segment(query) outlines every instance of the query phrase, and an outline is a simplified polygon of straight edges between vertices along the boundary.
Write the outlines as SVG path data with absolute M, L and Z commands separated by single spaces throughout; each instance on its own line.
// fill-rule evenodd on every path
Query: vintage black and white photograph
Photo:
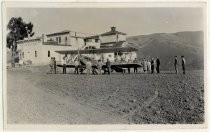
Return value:
M 59 125 L 114 125 L 118 124 L 122 125 L 163 124 L 173 125 L 180 124 L 205 124 L 205 69 L 205 24 L 206 15 L 204 6 L 199 6 L 187 7 L 182 6 L 180 7 L 146 7 L 142 6 L 128 7 L 122 6 L 94 7 L 65 7 L 55 6 L 43 7 L 33 6 L 23 7 L 19 6 L 5 7 L 4 14 L 5 41 L 4 45 L 6 62 L 5 67 L 6 72 L 5 97 L 6 102 L 5 117 L 6 124 L 12 125 L 29 124 L 27 125 L 41 124 L 50 125 L 54 124 Z

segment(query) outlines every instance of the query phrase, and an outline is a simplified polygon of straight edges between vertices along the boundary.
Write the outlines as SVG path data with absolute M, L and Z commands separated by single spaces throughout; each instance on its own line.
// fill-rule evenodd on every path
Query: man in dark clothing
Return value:
M 79 69 L 80 63 L 78 58 L 77 58 L 74 63 L 75 67 L 74 74 L 79 74 Z
M 160 65 L 160 61 L 158 57 L 156 57 L 156 69 L 157 73 L 160 73 L 159 69 Z
M 173 57 L 175 58 L 174 61 L 174 66 L 176 74 L 178 74 L 178 68 L 177 67 L 178 63 L 177 56 Z
M 137 58 L 135 58 L 133 62 L 134 64 L 138 64 Z M 134 73 L 137 73 L 137 66 L 134 66 Z
M 55 56 L 53 60 L 54 64 L 54 72 L 56 75 L 56 68 L 57 68 Z
M 63 66 L 63 74 L 66 74 L 66 57 L 63 57 L 63 62 L 62 60 Z
M 111 61 L 110 63 L 109 59 L 107 59 L 106 65 L 108 72 L 108 74 L 111 74 Z
M 53 74 L 54 72 L 54 60 L 52 56 L 49 64 L 50 66 L 50 73 Z
M 130 68 L 128 66 L 128 72 L 130 75 Z
M 181 56 L 182 64 L 183 75 L 184 73 L 185 75 L 185 66 L 186 62 L 184 56 Z
M 152 57 L 151 64 L 151 73 L 154 73 L 154 69 L 155 65 L 154 59 Z

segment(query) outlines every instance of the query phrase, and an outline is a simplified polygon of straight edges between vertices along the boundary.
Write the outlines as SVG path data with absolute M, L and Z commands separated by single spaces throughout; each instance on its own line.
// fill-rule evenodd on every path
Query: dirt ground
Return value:
M 188 71 L 186 75 L 179 74 L 175 74 L 168 72 L 163 72 L 160 74 L 120 74 L 118 73 L 110 75 L 93 75 L 55 74 L 48 74 L 37 68 L 19 68 L 7 70 L 7 122 L 10 124 L 18 123 L 16 124 L 149 124 L 153 123 L 174 124 L 178 123 L 187 124 L 195 124 L 204 122 L 204 78 L 203 71 Z

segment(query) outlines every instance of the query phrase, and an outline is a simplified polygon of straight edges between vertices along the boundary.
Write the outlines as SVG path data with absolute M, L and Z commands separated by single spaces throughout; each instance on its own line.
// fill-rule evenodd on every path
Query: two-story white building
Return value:
M 67 30 L 60 32 L 53 33 L 45 35 L 42 35 L 41 37 L 23 40 L 18 41 L 17 49 L 19 52 L 19 59 L 24 61 L 31 61 L 33 65 L 44 65 L 49 64 L 51 57 L 55 57 L 57 62 L 61 62 L 64 56 L 54 51 L 70 50 L 74 50 L 95 49 L 99 49 L 117 47 L 126 47 L 128 43 L 126 41 L 126 34 L 118 31 L 117 32 L 116 27 L 111 27 L 111 31 L 98 35 L 92 35 L 84 34 L 68 30 Z M 124 52 L 122 53 L 111 53 L 95 54 L 94 56 L 88 55 L 86 55 L 92 58 L 98 59 L 102 59 L 103 61 L 107 61 L 107 57 L 110 61 L 115 61 L 117 57 L 118 58 L 122 58 L 126 61 L 131 60 L 135 60 L 133 59 L 137 57 L 135 52 Z M 72 59 L 74 59 L 76 55 L 71 54 L 73 55 L 64 55 Z

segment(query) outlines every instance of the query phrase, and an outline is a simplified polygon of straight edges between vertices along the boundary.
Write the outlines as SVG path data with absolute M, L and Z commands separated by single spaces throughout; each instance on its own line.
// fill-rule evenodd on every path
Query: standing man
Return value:
M 79 62 L 78 58 L 77 58 L 74 63 L 75 67 L 74 75 L 75 74 L 79 74 Z
M 86 63 L 87 74 L 89 74 L 90 76 L 92 69 L 92 64 L 89 58 L 88 61 Z
M 62 64 L 63 62 L 63 74 L 66 74 L 66 57 L 64 55 L 63 59 Z
M 128 72 L 130 75 L 130 67 L 128 67 Z
M 151 73 L 154 73 L 155 62 L 153 57 L 152 59 L 151 62 Z
M 181 56 L 182 66 L 183 74 L 185 74 L 185 66 L 186 62 L 184 56 Z
M 54 63 L 54 72 L 56 75 L 57 67 L 56 62 L 56 58 L 54 57 L 53 61 Z
M 178 63 L 177 56 L 175 56 L 174 59 L 174 66 L 176 74 L 178 74 L 178 66 L 177 68 Z
M 107 59 L 106 65 L 108 72 L 109 76 L 111 73 L 111 63 L 107 57 Z
M 151 63 L 148 59 L 146 62 L 147 68 L 147 73 L 151 73 Z
M 158 57 L 156 57 L 156 69 L 157 73 L 160 73 L 159 66 L 160 68 L 160 61 Z
M 134 68 L 134 73 L 137 73 L 137 65 L 135 65 Z M 134 64 L 138 64 L 137 58 L 135 58 L 133 62 Z
M 147 70 L 147 62 L 145 58 L 143 60 L 143 68 L 144 74 Z
M 52 75 L 54 72 L 54 61 L 52 56 L 49 64 L 50 67 L 50 71 Z

